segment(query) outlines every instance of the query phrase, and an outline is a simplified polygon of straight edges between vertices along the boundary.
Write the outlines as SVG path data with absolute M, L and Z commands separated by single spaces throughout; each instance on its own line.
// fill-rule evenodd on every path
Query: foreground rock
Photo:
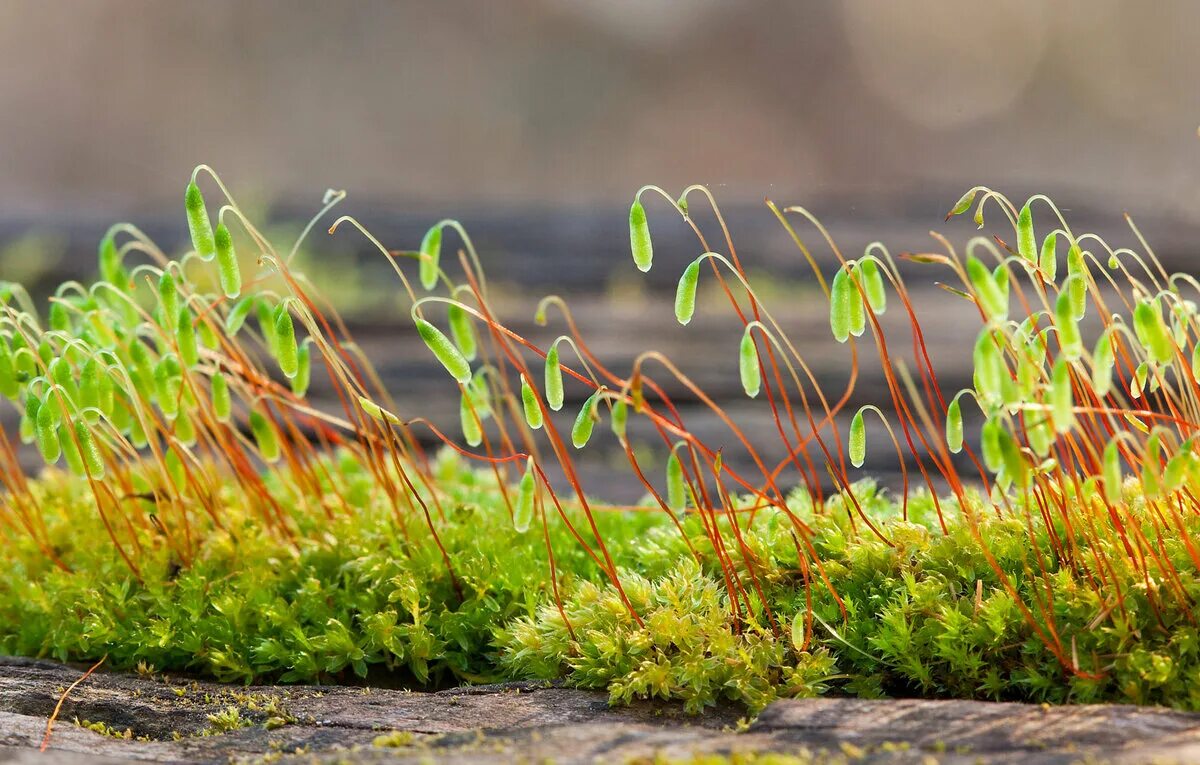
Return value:
M 1166 764 L 1200 762 L 1200 715 L 1125 706 L 1056 707 L 952 701 L 825 699 L 777 702 L 739 733 L 737 709 L 719 710 L 698 718 L 684 716 L 676 706 L 646 703 L 627 708 L 609 708 L 604 694 L 529 684 L 478 687 L 431 693 L 345 687 L 239 687 L 166 677 L 98 672 L 79 685 L 65 702 L 45 756 L 38 753 L 49 717 L 64 690 L 81 676 L 82 670 L 50 662 L 0 658 L 0 763 L 253 762 L 481 762 L 630 763 L 654 759 L 685 760 L 699 754 L 787 752 L 811 763 L 1020 763 L 1026 765 L 1091 762 Z

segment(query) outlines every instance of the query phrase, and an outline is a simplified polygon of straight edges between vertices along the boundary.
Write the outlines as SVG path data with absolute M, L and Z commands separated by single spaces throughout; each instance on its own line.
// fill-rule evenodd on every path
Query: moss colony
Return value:
M 6 435 L 0 460 L 7 496 L 0 514 L 0 652 L 203 674 L 227 681 L 336 682 L 358 677 L 427 686 L 531 677 L 608 690 L 614 703 L 647 697 L 682 700 L 691 712 L 726 699 L 756 711 L 775 698 L 832 693 L 1081 702 L 1106 700 L 1200 708 L 1198 470 L 1192 437 L 1198 412 L 1196 307 L 1181 291 L 1198 286 L 1187 276 L 1167 277 L 1150 254 L 1112 249 L 1092 235 L 1074 235 L 1047 199 L 1034 198 L 1020 210 L 988 189 L 971 189 L 951 214 L 991 207 L 1008 221 L 1016 242 L 975 238 L 962 259 L 953 249 L 910 257 L 956 277 L 955 292 L 980 312 L 974 386 L 960 393 L 941 390 L 897 264 L 880 244 L 850 262 L 827 240 L 841 266 L 828 284 L 791 220 L 820 225 L 800 208 L 773 209 L 830 300 L 830 329 L 837 341 L 860 345 L 846 363 L 852 372 L 873 339 L 889 387 L 888 417 L 875 407 L 844 411 L 853 386 L 827 395 L 747 280 L 729 239 L 717 255 L 688 211 L 689 196 L 706 201 L 724 231 L 716 202 L 699 186 L 669 204 L 696 233 L 701 253 L 680 278 L 675 316 L 690 321 L 702 272 L 710 274 L 745 331 L 738 351 L 743 388 L 770 410 L 788 458 L 768 465 L 729 417 L 667 358 L 648 352 L 623 376 L 592 356 L 564 301 L 551 297 L 537 307 L 540 322 L 556 307 L 567 332 L 545 349 L 510 331 L 492 311 L 478 256 L 457 222 L 439 222 L 416 251 L 390 251 L 366 234 L 395 268 L 420 336 L 448 372 L 447 391 L 461 396 L 460 434 L 399 412 L 335 312 L 249 221 L 210 170 L 201 167 L 188 187 L 185 206 L 194 249 L 172 261 L 132 225 L 115 226 L 100 244 L 100 281 L 62 285 L 43 318 L 20 287 L 7 283 L 0 336 L 0 387 L 22 415 L 19 436 L 52 465 L 40 478 L 27 478 Z M 635 509 L 589 503 L 571 460 L 601 420 L 612 430 L 647 498 Z M 868 414 L 914 467 L 910 491 L 890 496 L 853 472 L 864 460 Z M 728 424 L 727 452 L 692 434 L 653 374 L 673 377 Z M 642 195 L 661 192 L 648 186 L 630 210 L 631 244 L 636 266 L 648 271 L 654 255 Z M 911 336 L 890 345 L 877 321 L 890 300 L 910 318 Z M 592 392 L 566 434 L 549 415 L 563 406 L 565 385 Z M 318 411 L 305 398 L 312 373 L 326 375 L 342 410 Z M 979 454 L 963 444 L 963 401 L 983 412 Z M 212 219 L 195 181 L 207 172 L 227 200 Z M 443 232 L 455 232 L 462 244 L 452 279 L 441 258 Z M 638 455 L 653 447 L 665 457 L 666 480 L 647 476 Z M 1031 205 L 1044 206 L 1058 227 L 1035 241 Z M 636 417 L 658 437 L 635 450 L 626 433 Z M 421 450 L 413 429 L 430 431 L 446 445 L 436 457 Z M 736 446 L 758 472 L 738 473 L 722 460 Z M 1094 349 L 1085 348 L 1080 325 L 1089 310 L 1098 320 Z M 229 225 L 258 262 L 250 275 Z M 850 418 L 848 436 L 832 426 L 838 413 Z M 914 351 L 902 366 L 894 347 Z

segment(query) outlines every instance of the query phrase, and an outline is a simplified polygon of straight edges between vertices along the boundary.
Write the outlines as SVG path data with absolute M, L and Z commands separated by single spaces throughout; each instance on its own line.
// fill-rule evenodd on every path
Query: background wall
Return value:
M 870 198 L 936 197 L 939 210 L 974 182 L 1012 189 L 1018 196 L 1045 188 L 1070 190 L 1071 199 L 1107 207 L 1195 216 L 1200 199 L 1199 4 L 1185 0 L 830 1 L 748 0 L 542 0 L 336 3 L 319 0 L 216 0 L 169 4 L 150 0 L 6 0 L 0 4 L 0 209 L 5 214 L 95 212 L 119 214 L 177 204 L 190 167 L 204 160 L 234 183 L 273 196 L 311 200 L 327 186 L 347 187 L 359 198 L 410 204 L 624 202 L 641 183 L 710 183 L 728 198 L 761 199 L 764 194 L 805 201 L 830 193 Z

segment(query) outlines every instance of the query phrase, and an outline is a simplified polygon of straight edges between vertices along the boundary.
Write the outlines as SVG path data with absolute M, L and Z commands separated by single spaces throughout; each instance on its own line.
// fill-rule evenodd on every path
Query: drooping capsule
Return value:
M 249 424 L 261 457 L 265 462 L 272 463 L 278 460 L 281 454 L 279 440 L 274 428 L 266 417 L 260 412 L 256 410 L 250 413 Z
M 1052 377 L 1050 399 L 1055 430 L 1060 434 L 1070 431 L 1075 421 L 1073 395 L 1069 362 L 1064 358 L 1059 358 L 1056 362 L 1052 371 Z
M 1175 346 L 1156 302 L 1140 301 L 1135 308 L 1133 318 L 1135 333 L 1140 343 L 1154 361 L 1161 364 L 1169 363 L 1175 357 Z
M 285 376 L 290 379 L 295 377 L 299 368 L 297 344 L 294 325 L 289 308 L 289 301 L 284 300 L 276 308 L 274 314 L 274 332 L 276 340 L 276 355 L 281 370 Z
M 945 429 L 948 448 L 953 454 L 961 451 L 964 435 L 961 408 L 959 397 L 955 397 L 947 408 Z
M 48 397 L 37 410 L 36 425 L 36 438 L 38 449 L 47 465 L 57 463 L 61 455 L 61 446 L 58 434 L 58 419 L 55 415 L 55 409 L 60 404 Z
M 532 458 L 528 458 L 526 469 L 519 484 L 517 500 L 514 506 L 513 517 L 514 530 L 520 533 L 524 533 L 528 530 L 534 515 L 536 487 L 536 481 L 533 462 Z
M 225 329 L 227 334 L 231 337 L 235 336 L 243 325 L 246 319 L 255 308 L 259 298 L 252 296 L 247 296 L 238 301 L 230 310 L 225 321 Z
M 224 223 L 220 223 L 215 231 L 214 238 L 219 280 L 223 293 L 230 299 L 237 298 L 241 292 L 242 282 L 240 267 L 230 232 Z
M 442 228 L 440 224 L 429 229 L 424 236 L 420 248 L 419 279 L 424 289 L 431 290 L 436 286 L 439 272 L 439 266 L 442 238 Z
M 699 274 L 700 260 L 695 260 L 686 267 L 678 283 L 674 305 L 677 321 L 682 325 L 687 325 L 694 315 Z
M 1050 232 L 1043 241 L 1038 262 L 1040 271 L 1042 272 L 1044 280 L 1051 283 L 1055 282 L 1057 273 L 1057 259 L 1056 254 L 1057 232 Z
M 564 399 L 563 378 L 559 359 L 558 344 L 551 346 L 545 357 L 545 394 L 547 403 L 551 410 L 558 411 L 562 408 Z
M 543 416 L 536 394 L 525 375 L 521 374 L 521 395 L 525 419 L 527 424 L 533 431 L 541 428 L 543 424 Z
M 122 291 L 127 287 L 128 278 L 123 269 L 119 252 L 114 239 L 111 235 L 107 235 L 101 241 L 98 248 L 99 271 L 102 279 Z
M 676 450 L 672 450 L 668 459 L 666 470 L 667 492 L 667 504 L 672 510 L 681 511 L 686 508 L 686 490 L 682 466 Z
M 1072 360 L 1079 358 L 1083 349 L 1081 337 L 1077 319 L 1072 308 L 1069 289 L 1063 291 L 1057 298 L 1055 309 L 1055 324 L 1062 353 L 1065 358 Z M 1068 279 L 1068 285 L 1081 277 L 1073 276 Z
M 158 291 L 160 307 L 164 326 L 171 330 L 179 312 L 180 304 L 176 280 L 171 271 L 167 270 L 162 273 L 158 283 Z
M 467 444 L 472 447 L 478 446 L 482 443 L 483 437 L 479 416 L 472 403 L 469 390 L 464 388 L 460 397 L 460 422 L 464 438 Z
M 455 379 L 461 384 L 469 383 L 472 375 L 469 363 L 449 339 L 433 325 L 424 319 L 417 317 L 415 323 L 420 337 L 438 360 Z
M 202 194 L 197 184 L 193 181 L 188 184 L 185 194 L 185 207 L 189 230 L 194 250 L 204 260 L 211 260 L 216 253 L 213 231 Z
M 175 329 L 176 340 L 179 352 L 179 356 L 184 366 L 189 369 L 195 367 L 199 362 L 199 349 L 192 312 L 186 306 L 181 308 L 178 314 Z
M 872 258 L 867 258 L 860 262 L 858 270 L 863 288 L 866 294 L 870 308 L 877 315 L 882 315 L 886 309 L 887 296 L 884 281 L 878 263 Z
M 741 339 L 739 351 L 739 372 L 744 391 L 751 398 L 755 398 L 759 393 L 761 386 L 761 370 L 755 342 L 752 334 L 751 327 L 747 327 Z
M 576 449 L 582 449 L 589 441 L 593 432 L 596 416 L 596 409 L 602 388 L 594 393 L 586 400 L 577 416 L 571 432 L 572 443 Z
M 613 432 L 622 443 L 625 441 L 628 416 L 628 406 L 625 401 L 619 400 L 613 406 L 610 413 L 611 421 L 611 428 Z
M 979 304 L 989 321 L 1001 322 L 1007 319 L 1008 313 L 1008 300 L 1006 294 L 1002 291 L 993 274 L 977 257 L 969 256 L 966 262 L 966 270 L 968 278 L 975 292 Z
M 297 396 L 301 397 L 305 396 L 311 381 L 311 344 L 307 340 L 299 345 L 297 357 L 297 372 L 291 379 L 291 390 Z
M 639 199 L 635 200 L 631 207 L 629 217 L 629 225 L 632 256 L 638 269 L 643 272 L 649 271 L 652 265 L 653 255 L 653 248 L 645 210 Z
M 106 472 L 104 462 L 94 437 L 85 422 L 77 420 L 75 424 L 75 432 L 83 462 L 89 476 L 94 480 L 100 480 L 104 478 Z
M 977 194 L 977 189 L 972 188 L 961 197 L 947 215 L 947 219 L 964 213 L 969 210 Z
M 1032 263 L 1036 262 L 1037 256 L 1035 235 L 1030 205 L 1026 203 L 1020 211 L 1018 217 L 1017 229 L 1018 239 L 1018 253 L 1026 261 Z
M 847 341 L 851 332 L 852 310 L 852 304 L 856 297 L 856 291 L 848 276 L 845 268 L 838 270 L 834 277 L 831 288 L 830 325 L 834 337 L 840 344 Z
M 853 466 L 858 469 L 865 463 L 866 444 L 865 425 L 862 408 L 852 418 L 849 432 L 848 445 L 849 457 Z
M 457 304 L 450 304 L 448 310 L 448 322 L 452 339 L 462 355 L 468 362 L 475 359 L 477 355 L 477 343 L 474 329 L 469 313 Z
M 1092 386 L 1095 393 L 1100 399 L 1107 396 L 1111 389 L 1115 360 L 1112 336 L 1110 332 L 1105 331 L 1098 339 L 1092 355 Z
M 219 422 L 229 422 L 232 411 L 232 402 L 227 379 L 223 373 L 217 372 L 211 378 L 211 402 L 214 415 Z

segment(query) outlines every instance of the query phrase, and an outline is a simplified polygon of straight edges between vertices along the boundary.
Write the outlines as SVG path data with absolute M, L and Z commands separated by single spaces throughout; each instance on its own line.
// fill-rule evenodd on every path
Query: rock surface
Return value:
M 625 763 L 737 752 L 796 754 L 803 763 L 905 763 L 1061 765 L 1094 762 L 1155 764 L 1200 762 L 1200 715 L 1130 706 L 1059 707 L 956 701 L 821 699 L 776 702 L 747 727 L 738 728 L 739 710 L 721 709 L 700 717 L 687 717 L 673 705 L 644 703 L 625 708 L 609 708 L 604 694 L 533 684 L 506 684 L 427 693 L 356 687 L 240 687 L 168 677 L 97 672 L 73 690 L 63 706 L 46 754 L 38 753 L 48 719 L 64 690 L 81 676 L 83 669 L 50 662 L 0 657 L 0 763 L 446 762 Z

